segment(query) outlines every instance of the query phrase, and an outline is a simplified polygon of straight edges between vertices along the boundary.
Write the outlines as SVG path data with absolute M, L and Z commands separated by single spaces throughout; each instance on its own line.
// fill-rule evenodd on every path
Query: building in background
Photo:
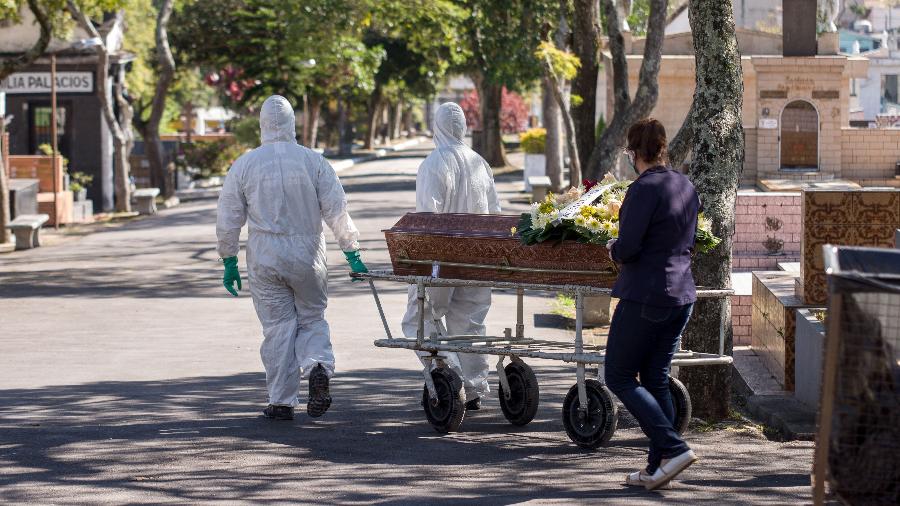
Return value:
M 94 201 L 97 208 L 108 210 L 113 209 L 114 199 L 113 171 L 114 165 L 112 136 L 104 120 L 100 102 L 96 95 L 98 83 L 95 76 L 97 57 L 93 48 L 78 50 L 73 47 L 80 41 L 89 38 L 88 34 L 76 27 L 68 39 L 53 38 L 46 52 L 57 54 L 57 132 L 59 153 L 69 161 L 69 172 L 81 172 L 94 176 L 93 181 L 88 188 L 88 198 Z M 10 76 L 0 84 L 0 91 L 5 92 L 5 111 L 12 119 L 8 125 L 10 155 L 29 155 L 40 154 L 39 145 L 51 143 L 50 57 L 45 55 L 26 68 Z M 0 52 L 5 56 L 15 56 L 32 47 L 40 34 L 30 9 L 23 9 L 19 24 L 0 25 Z M 123 79 L 133 55 L 121 51 L 123 32 L 121 17 L 107 16 L 99 29 L 100 34 L 111 53 L 111 68 L 107 78 L 114 82 Z

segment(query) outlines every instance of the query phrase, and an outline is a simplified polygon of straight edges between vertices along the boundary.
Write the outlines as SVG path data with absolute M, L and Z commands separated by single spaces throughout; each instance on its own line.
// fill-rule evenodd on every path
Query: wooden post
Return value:
M 57 102 L 56 79 L 56 55 L 51 53 L 51 139 L 52 153 L 51 174 L 53 182 L 54 228 L 58 231 L 60 220 L 58 202 L 58 194 L 59 190 L 56 174 L 58 152 L 57 131 Z
M 832 417 L 834 409 L 834 397 L 837 383 L 838 367 L 838 355 L 840 351 L 840 324 L 843 301 L 841 294 L 831 294 L 827 320 L 827 331 L 825 341 L 825 354 L 823 366 L 823 380 L 819 412 L 818 429 L 816 438 L 812 477 L 813 491 L 813 503 L 817 506 L 823 505 L 825 501 L 825 486 L 828 470 L 828 455 L 830 448 L 830 439 L 832 427 Z

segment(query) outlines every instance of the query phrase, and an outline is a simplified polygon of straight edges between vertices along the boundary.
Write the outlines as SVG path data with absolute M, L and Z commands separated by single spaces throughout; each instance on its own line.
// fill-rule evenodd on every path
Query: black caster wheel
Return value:
M 501 383 L 499 390 L 499 398 L 501 410 L 508 421 L 514 425 L 523 426 L 532 421 L 537 412 L 539 401 L 539 388 L 536 376 L 531 368 L 522 361 L 514 361 L 505 366 L 505 372 L 510 391 L 510 395 L 508 399 Z
M 691 419 L 692 413 L 692 406 L 688 391 L 684 384 L 675 378 L 670 376 L 669 379 L 669 389 L 672 400 L 674 406 L 675 418 L 673 425 L 674 429 L 680 434 L 683 434 L 687 429 Z
M 580 405 L 577 384 L 571 387 L 564 401 L 562 411 L 563 423 L 568 437 L 579 446 L 588 449 L 596 449 L 609 441 L 616 429 L 618 418 L 617 407 L 610 392 L 604 384 L 597 380 L 587 378 L 585 385 L 587 391 L 588 407 L 586 412 L 579 410 Z
M 422 404 L 427 420 L 437 432 L 444 433 L 455 432 L 462 423 L 465 413 L 465 398 L 462 381 L 456 373 L 447 367 L 435 368 L 431 373 L 437 395 L 437 399 L 431 400 L 427 386 L 423 390 Z

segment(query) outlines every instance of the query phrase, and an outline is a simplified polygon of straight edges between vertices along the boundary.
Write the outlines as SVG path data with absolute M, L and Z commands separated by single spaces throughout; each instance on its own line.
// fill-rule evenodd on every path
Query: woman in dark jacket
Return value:
M 637 420 L 651 442 L 647 468 L 626 476 L 626 484 L 643 486 L 651 490 L 665 486 L 678 474 L 698 459 L 673 427 L 674 409 L 669 390 L 669 373 L 672 360 L 696 299 L 696 290 L 691 271 L 691 259 L 698 220 L 700 201 L 692 183 L 683 175 L 666 166 L 666 134 L 661 122 L 646 118 L 629 128 L 626 153 L 639 176 L 629 187 L 620 212 L 619 237 L 606 244 L 611 256 L 620 266 L 620 273 L 611 295 L 620 299 L 612 318 L 606 353 L 605 376 L 607 385 Z

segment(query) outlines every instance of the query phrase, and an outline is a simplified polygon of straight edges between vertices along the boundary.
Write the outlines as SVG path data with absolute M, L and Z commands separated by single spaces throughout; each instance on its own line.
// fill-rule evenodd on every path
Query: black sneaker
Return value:
M 312 371 L 309 377 L 309 397 L 307 405 L 307 412 L 310 417 L 319 417 L 325 414 L 330 406 L 332 401 L 329 388 L 329 379 L 325 370 L 321 364 L 318 364 Z
M 264 417 L 275 420 L 294 420 L 294 408 L 290 406 L 276 405 L 269 404 L 263 411 Z
M 466 402 L 465 407 L 466 411 L 476 411 L 481 409 L 481 397 L 476 397 L 476 398 Z

